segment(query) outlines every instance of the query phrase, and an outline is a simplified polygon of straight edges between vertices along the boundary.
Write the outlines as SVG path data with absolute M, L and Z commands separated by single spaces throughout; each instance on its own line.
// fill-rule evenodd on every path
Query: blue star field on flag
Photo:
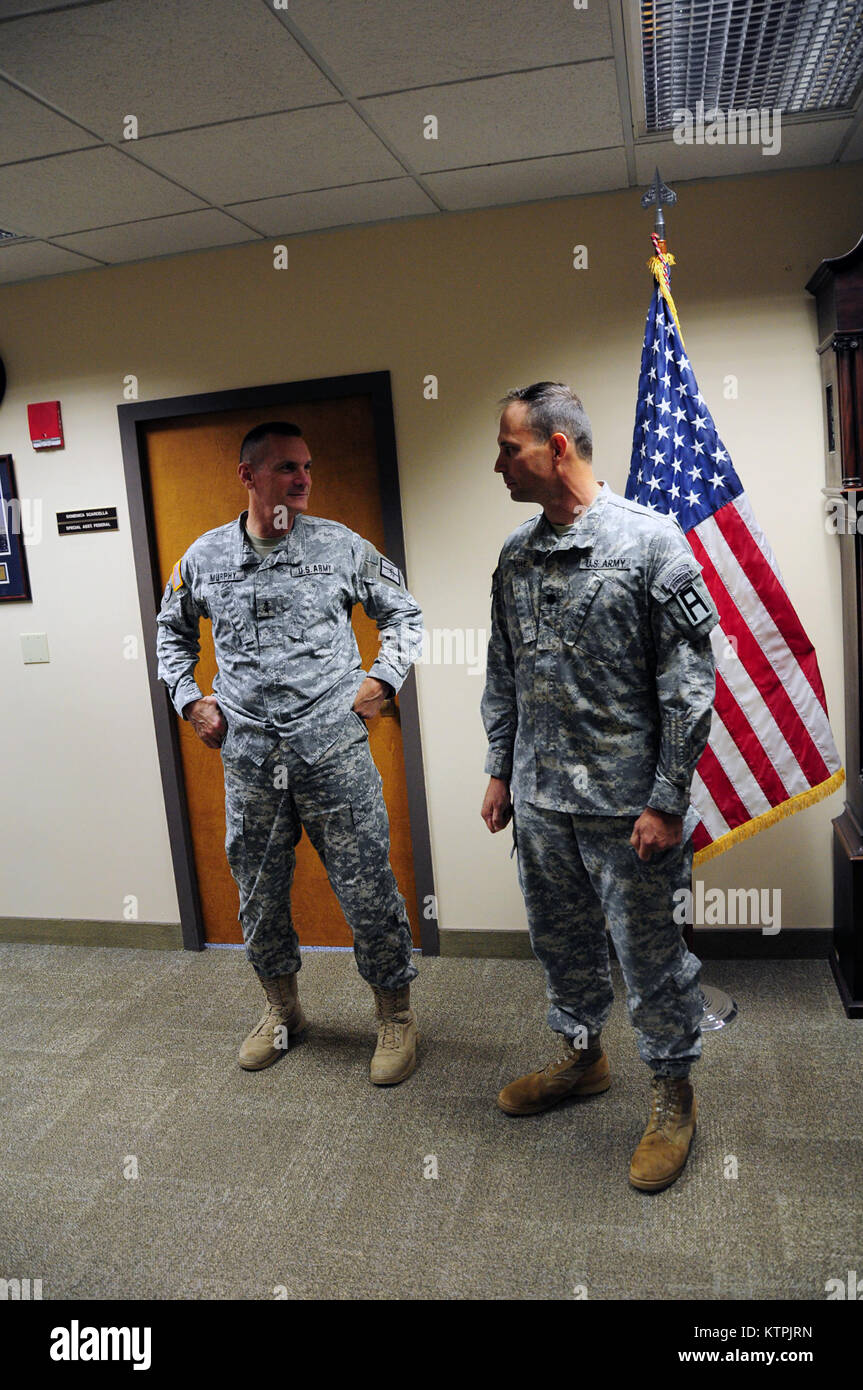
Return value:
M 641 363 L 630 473 L 625 495 L 656 512 L 673 514 L 686 533 L 744 490 L 723 446 L 683 348 L 678 330 L 658 284 L 648 311 Z

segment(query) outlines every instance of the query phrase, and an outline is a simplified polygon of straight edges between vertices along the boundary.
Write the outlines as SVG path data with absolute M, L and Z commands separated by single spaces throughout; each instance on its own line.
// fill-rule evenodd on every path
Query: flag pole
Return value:
M 669 187 L 663 183 L 657 165 L 653 182 L 650 187 L 642 196 L 641 201 L 642 207 L 646 208 L 655 205 L 656 209 L 654 228 L 655 235 L 661 243 L 662 252 L 666 253 L 665 232 L 665 224 L 662 208 L 663 202 L 673 206 L 677 201 L 677 194 Z
M 657 281 L 671 313 L 683 345 L 683 335 L 670 287 L 670 266 L 676 262 L 667 249 L 663 204 L 671 206 L 677 203 L 677 193 L 662 181 L 658 167 L 655 166 L 654 181 L 641 198 L 642 208 L 655 207 L 654 229 L 652 237 L 655 253 L 648 264 Z M 702 1031 L 717 1031 L 729 1025 L 738 1014 L 737 1005 L 733 998 L 717 987 L 701 984 L 703 1015 L 700 1024 Z M 694 923 L 687 923 L 683 930 L 683 938 L 688 949 L 694 953 Z

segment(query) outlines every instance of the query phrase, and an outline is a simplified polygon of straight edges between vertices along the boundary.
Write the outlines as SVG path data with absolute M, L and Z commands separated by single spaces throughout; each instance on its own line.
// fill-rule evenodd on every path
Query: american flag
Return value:
M 774 555 L 757 521 L 695 379 L 676 320 L 665 294 L 668 259 L 658 243 L 659 258 L 650 263 L 658 279 L 646 322 L 627 497 L 661 513 L 674 513 L 685 533 L 720 616 L 711 638 L 716 664 L 716 693 L 709 739 L 692 781 L 691 801 L 700 818 L 693 834 L 696 864 L 713 857 L 740 840 L 834 791 L 845 778 L 830 729 L 824 692 L 815 652 L 789 599 Z

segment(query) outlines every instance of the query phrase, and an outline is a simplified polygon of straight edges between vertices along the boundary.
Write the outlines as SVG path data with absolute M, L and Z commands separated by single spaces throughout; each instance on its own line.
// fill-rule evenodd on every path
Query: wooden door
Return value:
M 146 426 L 146 452 L 160 574 L 166 583 L 175 562 L 198 536 L 235 518 L 248 504 L 248 494 L 236 474 L 240 445 L 246 431 L 264 420 L 289 419 L 301 427 L 313 460 L 309 513 L 344 523 L 386 553 L 371 402 L 366 396 L 182 417 Z M 202 744 L 189 723 L 176 715 L 200 897 L 207 942 L 242 942 L 237 893 L 225 857 L 224 789 L 220 754 Z M 420 941 L 401 729 L 396 702 L 370 724 L 371 749 L 383 781 L 391 831 L 391 862 L 409 914 L 414 944 Z M 305 833 L 299 845 L 292 901 L 296 930 L 303 945 L 351 945 L 351 934 L 317 856 Z M 359 605 L 352 617 L 363 666 L 369 669 L 378 651 L 378 630 Z M 195 677 L 204 695 L 210 693 L 216 668 L 210 622 L 201 620 L 201 654 Z

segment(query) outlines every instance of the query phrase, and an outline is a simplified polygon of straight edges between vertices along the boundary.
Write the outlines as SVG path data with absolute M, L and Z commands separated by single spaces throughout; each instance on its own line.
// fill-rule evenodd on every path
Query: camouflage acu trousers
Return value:
M 358 972 L 372 985 L 393 990 L 416 977 L 408 917 L 389 862 L 389 825 L 380 776 L 372 758 L 364 722 L 352 711 L 338 740 L 318 762 L 310 766 L 284 743 L 277 741 L 261 767 L 243 753 L 231 754 L 230 731 L 222 749 L 226 795 L 226 854 L 239 894 L 239 914 L 248 958 L 262 979 L 297 972 L 301 965 L 299 943 L 292 919 L 290 897 L 295 867 L 295 848 L 304 827 L 323 864 L 353 936 Z
M 684 1078 L 701 1053 L 699 961 L 686 947 L 673 916 L 673 893 L 678 887 L 691 887 L 692 839 L 643 863 L 629 843 L 634 817 L 595 817 L 547 810 L 526 802 L 517 802 L 515 812 L 519 880 L 526 903 L 532 948 L 546 973 L 550 1029 L 574 1038 L 582 1027 L 591 1039 L 599 1033 L 609 1017 L 613 996 L 605 923 L 606 919 L 625 982 L 628 1009 L 642 1060 L 659 1076 Z

